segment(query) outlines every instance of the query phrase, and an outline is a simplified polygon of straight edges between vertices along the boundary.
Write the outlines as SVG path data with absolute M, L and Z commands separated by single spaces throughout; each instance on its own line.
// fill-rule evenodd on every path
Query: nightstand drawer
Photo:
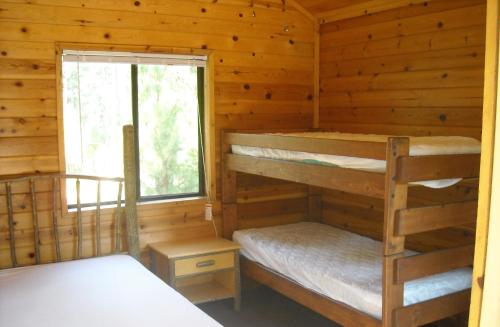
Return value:
M 175 277 L 194 274 L 214 271 L 224 269 L 230 268 L 234 267 L 234 252 L 230 251 L 232 252 L 227 252 L 216 254 L 200 256 L 184 259 L 179 259 L 175 260 Z

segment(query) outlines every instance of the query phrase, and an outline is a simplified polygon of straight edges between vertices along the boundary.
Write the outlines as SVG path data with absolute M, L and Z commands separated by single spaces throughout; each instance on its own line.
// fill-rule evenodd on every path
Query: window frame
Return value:
M 198 124 L 197 128 L 198 140 L 198 192 L 189 193 L 167 194 L 162 194 L 150 196 L 141 196 L 140 173 L 141 173 L 140 158 L 140 152 L 139 125 L 140 121 L 139 112 L 139 103 L 138 96 L 139 92 L 138 77 L 138 68 L 137 64 L 131 64 L 131 75 L 132 111 L 134 134 L 136 170 L 136 193 L 138 202 L 144 202 L 179 199 L 197 197 L 202 197 L 206 195 L 204 162 L 202 145 L 204 144 L 204 125 L 205 117 L 204 113 L 205 79 L 204 80 L 205 71 L 205 67 L 197 67 L 197 88 L 198 110 Z
M 203 137 L 197 139 L 204 144 L 202 156 L 203 161 L 199 161 L 204 167 L 205 177 L 199 187 L 204 189 L 198 196 L 192 194 L 185 197 L 176 196 L 160 199 L 153 199 L 141 200 L 137 205 L 150 205 L 161 202 L 197 201 L 207 199 L 213 199 L 216 193 L 215 140 L 215 128 L 214 124 L 215 114 L 214 59 L 213 50 L 194 48 L 177 48 L 157 46 L 153 47 L 146 45 L 135 45 L 103 44 L 56 42 L 55 46 L 56 76 L 56 106 L 58 133 L 58 144 L 59 172 L 66 173 L 66 161 L 64 131 L 63 96 L 62 77 L 63 55 L 64 50 L 83 51 L 126 52 L 141 54 L 153 53 L 157 54 L 198 55 L 207 57 L 206 64 L 204 69 L 203 84 L 204 100 L 200 110 L 200 116 L 202 120 L 201 132 Z M 61 181 L 60 186 L 60 209 L 63 216 L 70 212 L 71 208 L 68 204 L 65 182 Z M 95 206 L 95 204 L 82 205 L 82 208 Z

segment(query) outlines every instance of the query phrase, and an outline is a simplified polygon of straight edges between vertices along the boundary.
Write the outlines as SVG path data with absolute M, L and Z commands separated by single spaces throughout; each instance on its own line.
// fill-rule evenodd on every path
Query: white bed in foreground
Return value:
M 368 238 L 323 224 L 303 222 L 294 224 L 235 231 L 232 238 L 241 245 L 241 254 L 249 259 L 262 265 L 307 288 L 330 298 L 347 304 L 376 318 L 382 318 L 382 243 Z M 405 284 L 404 304 L 408 305 L 470 288 L 472 269 L 464 268 L 412 281 Z M 409 256 L 413 252 L 408 251 Z
M 11 269 L 0 271 L 0 326 L 11 327 L 103 327 L 118 326 L 123 327 L 190 326 L 221 326 L 217 322 L 203 312 L 145 268 L 132 257 L 125 255 L 110 256 Z

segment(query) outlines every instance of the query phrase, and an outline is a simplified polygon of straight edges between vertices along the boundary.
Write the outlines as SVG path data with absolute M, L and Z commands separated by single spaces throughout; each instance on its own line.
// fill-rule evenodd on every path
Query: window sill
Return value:
M 205 196 L 192 196 L 194 197 L 176 198 L 172 199 L 150 200 L 144 200 L 139 202 L 138 200 L 137 205 L 138 206 L 158 205 L 167 204 L 173 204 L 171 205 L 180 204 L 184 204 L 188 203 L 197 204 L 204 204 L 207 202 L 208 198 Z
M 156 206 L 183 205 L 189 204 L 194 205 L 203 205 L 207 203 L 208 198 L 205 196 L 196 196 L 192 197 L 180 198 L 172 199 L 152 200 L 148 200 L 140 202 L 136 202 L 138 207 Z M 112 210 L 116 208 L 116 204 L 112 204 L 110 205 L 101 205 L 101 211 Z M 81 209 L 82 213 L 95 211 L 97 207 L 93 206 L 89 206 L 87 207 L 82 207 Z M 72 208 L 67 210 L 65 214 L 74 214 L 78 211 L 76 208 Z M 122 210 L 125 206 L 125 201 L 122 201 Z

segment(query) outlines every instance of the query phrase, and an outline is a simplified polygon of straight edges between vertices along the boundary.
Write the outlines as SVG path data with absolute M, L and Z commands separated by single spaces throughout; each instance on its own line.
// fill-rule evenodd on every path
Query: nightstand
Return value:
M 230 298 L 234 298 L 234 309 L 239 311 L 241 298 L 240 282 L 239 251 L 240 247 L 237 243 L 221 238 L 209 238 L 207 239 L 198 239 L 169 242 L 154 243 L 149 245 L 151 260 L 151 269 L 162 279 L 192 302 L 196 304 Z

